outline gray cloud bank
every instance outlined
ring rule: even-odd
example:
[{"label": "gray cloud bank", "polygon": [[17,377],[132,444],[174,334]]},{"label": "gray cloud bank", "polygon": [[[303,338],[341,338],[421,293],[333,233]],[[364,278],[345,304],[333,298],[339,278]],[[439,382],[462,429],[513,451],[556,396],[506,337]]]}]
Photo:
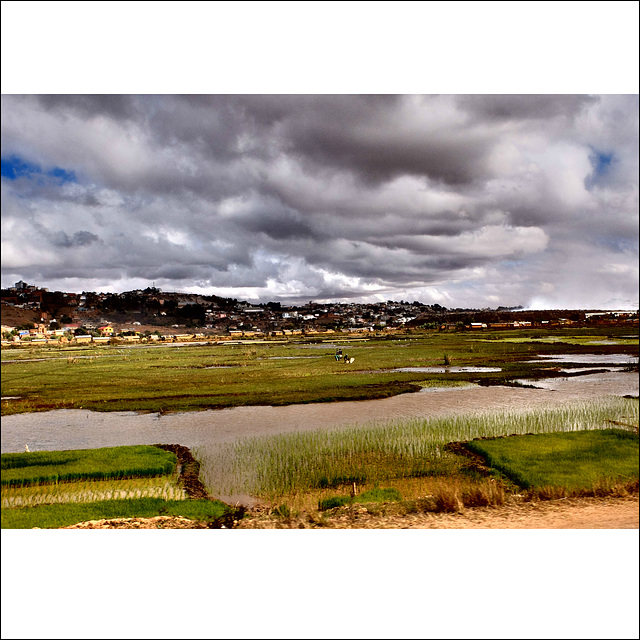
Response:
[{"label": "gray cloud bank", "polygon": [[490,307],[519,304],[539,308],[612,308],[638,306],[638,95],[521,95],[195,95],[90,95],[2,96],[2,158],[17,158],[48,171],[61,168],[76,180],[47,180],[31,175],[2,179],[2,287],[20,280],[60,290],[120,291],[154,285],[166,290],[209,293],[256,301],[359,300],[418,300],[450,307]]}]

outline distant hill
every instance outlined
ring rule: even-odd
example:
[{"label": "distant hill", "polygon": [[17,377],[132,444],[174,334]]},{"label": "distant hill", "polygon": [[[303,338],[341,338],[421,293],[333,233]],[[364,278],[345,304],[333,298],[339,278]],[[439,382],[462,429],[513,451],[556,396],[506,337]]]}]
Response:
[{"label": "distant hill", "polygon": [[24,309],[16,307],[3,303],[1,305],[1,324],[7,326],[19,326],[23,324],[40,322],[41,314],[40,310]]}]

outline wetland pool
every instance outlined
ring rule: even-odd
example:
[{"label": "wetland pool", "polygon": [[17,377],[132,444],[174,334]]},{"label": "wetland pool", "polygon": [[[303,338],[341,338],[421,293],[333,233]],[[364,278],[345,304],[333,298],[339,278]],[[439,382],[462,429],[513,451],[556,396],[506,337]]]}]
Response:
[{"label": "wetland pool", "polygon": [[189,447],[211,447],[249,437],[321,429],[341,428],[391,420],[452,415],[474,412],[516,409],[543,406],[557,406],[571,400],[585,400],[608,395],[638,395],[638,373],[617,370],[566,378],[562,377],[534,382],[522,380],[528,384],[536,384],[538,388],[495,386],[486,387],[476,386],[426,388],[420,391],[377,400],[351,401],[276,406],[248,406],[225,409],[163,414],[126,412],[93,412],[85,410],[62,410],[12,415],[2,417],[1,453],[24,451],[27,444],[31,451],[80,449],[140,444],[179,444]]}]

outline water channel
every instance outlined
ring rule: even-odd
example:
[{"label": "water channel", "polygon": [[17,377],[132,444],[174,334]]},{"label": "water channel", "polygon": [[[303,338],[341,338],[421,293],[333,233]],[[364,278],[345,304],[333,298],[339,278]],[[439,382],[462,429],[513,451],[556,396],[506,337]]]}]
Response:
[{"label": "water channel", "polygon": [[395,419],[450,415],[481,411],[557,405],[568,401],[608,395],[639,395],[638,373],[618,370],[573,377],[551,379],[535,383],[541,388],[522,388],[501,386],[483,387],[472,385],[454,388],[426,388],[421,391],[378,400],[353,401],[282,406],[250,406],[227,409],[169,414],[138,414],[134,412],[93,412],[85,410],[67,410],[13,415],[2,417],[1,453],[24,451],[27,444],[31,451],[77,449],[139,444],[174,443],[189,447],[202,446],[207,448],[246,437],[289,432],[362,425]]}]

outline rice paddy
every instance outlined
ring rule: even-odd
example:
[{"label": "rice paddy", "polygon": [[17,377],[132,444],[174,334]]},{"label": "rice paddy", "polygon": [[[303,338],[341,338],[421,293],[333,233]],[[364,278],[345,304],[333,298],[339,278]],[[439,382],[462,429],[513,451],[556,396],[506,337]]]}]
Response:
[{"label": "rice paddy", "polygon": [[287,434],[248,439],[217,448],[215,452],[195,450],[195,454],[202,462],[202,479],[212,494],[220,496],[251,495],[273,502],[305,494],[318,495],[339,488],[349,490],[354,484],[364,490],[380,485],[394,487],[399,482],[404,483],[404,493],[412,482],[418,491],[424,490],[424,480],[455,478],[464,472],[465,460],[447,451],[444,445],[451,442],[519,434],[535,434],[600,429],[616,424],[638,429],[638,401],[631,399],[610,397],[586,402],[576,402],[560,407],[461,415],[442,418],[426,418],[358,426],[348,429]]},{"label": "rice paddy", "polygon": [[[567,353],[572,367],[588,352],[598,366],[621,357],[620,371],[637,356],[637,340],[592,330],[582,335],[533,336],[523,341],[517,332],[479,338],[465,334],[416,333],[376,339],[343,341],[339,344],[356,360],[347,366],[335,361],[335,343],[307,342],[205,345],[168,349],[91,347],[58,353],[40,349],[2,351],[2,415],[60,408],[82,408],[98,411],[170,412],[253,405],[278,405],[387,397],[423,389],[513,384],[514,379],[535,380],[560,374],[539,358],[557,362]],[[239,496],[266,503],[284,515],[295,509],[328,509],[330,504],[340,504],[420,501],[422,508],[451,510],[463,505],[500,504],[508,494],[499,474],[488,479],[469,467],[468,460],[446,447],[447,443],[520,434],[571,434],[614,427],[638,431],[638,399],[605,396],[592,400],[517,410],[471,411],[465,414],[374,422],[333,430],[307,431],[241,439],[212,448],[200,447],[192,451],[201,465],[201,478],[211,494],[231,504]],[[2,498],[3,528],[14,522],[36,522],[38,512],[59,523],[55,508],[65,511],[64,519],[111,512],[113,505],[121,505],[119,513],[172,508],[189,503],[177,481],[174,458],[156,448],[144,464],[123,457],[113,458],[118,447],[94,450],[2,455]],[[588,479],[592,485],[610,482],[601,468]],[[570,488],[570,480],[559,478],[551,481]]]},{"label": "rice paddy", "polygon": [[176,511],[178,503],[185,501],[186,495],[178,480],[177,458],[174,453],[152,446],[131,446],[81,450],[13,453],[1,455],[2,471],[2,528],[22,528],[24,522],[42,528],[49,522],[71,524],[67,521],[76,517],[94,519],[105,513],[122,517],[137,510],[147,514],[151,508],[156,508],[156,515],[169,505]]},{"label": "rice paddy", "polygon": [[466,444],[470,450],[482,455],[491,467],[498,470],[525,489],[552,487],[562,487],[569,492],[588,489],[601,483],[626,483],[638,480],[638,436],[630,431],[618,429],[601,429],[603,430],[544,434],[522,436],[516,440],[509,438],[490,440],[475,440]]},{"label": "rice paddy", "polygon": [[131,478],[123,480],[69,482],[16,487],[2,486],[2,508],[8,508],[34,506],[45,504],[76,502],[91,502],[118,499],[137,499],[149,497],[160,498],[167,500],[183,500],[187,498],[183,489],[178,485],[177,478],[173,477],[162,476],[154,478]]},{"label": "rice paddy", "polygon": [[[531,358],[540,354],[581,353],[586,348],[601,354],[619,353],[637,357],[638,342],[625,337],[629,330],[624,328],[608,328],[598,331],[590,329],[581,336],[579,330],[552,332],[553,342],[541,343],[541,333],[503,332],[481,338],[462,332],[456,333],[408,331],[400,336],[381,336],[324,343],[317,339],[282,342],[278,341],[249,344],[203,344],[168,348],[93,346],[62,349],[58,347],[2,348],[2,415],[59,409],[81,408],[97,411],[176,412],[255,405],[277,405],[382,398],[418,390],[422,384],[448,384],[452,370],[461,382],[488,384],[503,384],[510,379],[544,377],[552,375]],[[335,361],[336,343],[355,361],[348,365]],[[593,345],[598,339],[611,344]]]},{"label": "rice paddy", "polygon": [[176,467],[177,458],[174,454],[152,446],[129,446],[95,449],[60,451],[49,451],[3,454],[1,458],[2,473],[0,482],[2,486],[23,486],[56,483],[74,480],[91,480],[115,478],[145,477],[167,475],[173,473]]},{"label": "rice paddy", "polygon": [[176,515],[197,520],[212,521],[225,515],[229,510],[228,506],[219,501],[205,500],[166,500],[162,498],[147,497],[136,499],[115,499],[84,503],[49,504],[38,506],[20,507],[2,510],[2,529],[61,528],[83,521],[118,518],[149,517],[160,515]]}]

